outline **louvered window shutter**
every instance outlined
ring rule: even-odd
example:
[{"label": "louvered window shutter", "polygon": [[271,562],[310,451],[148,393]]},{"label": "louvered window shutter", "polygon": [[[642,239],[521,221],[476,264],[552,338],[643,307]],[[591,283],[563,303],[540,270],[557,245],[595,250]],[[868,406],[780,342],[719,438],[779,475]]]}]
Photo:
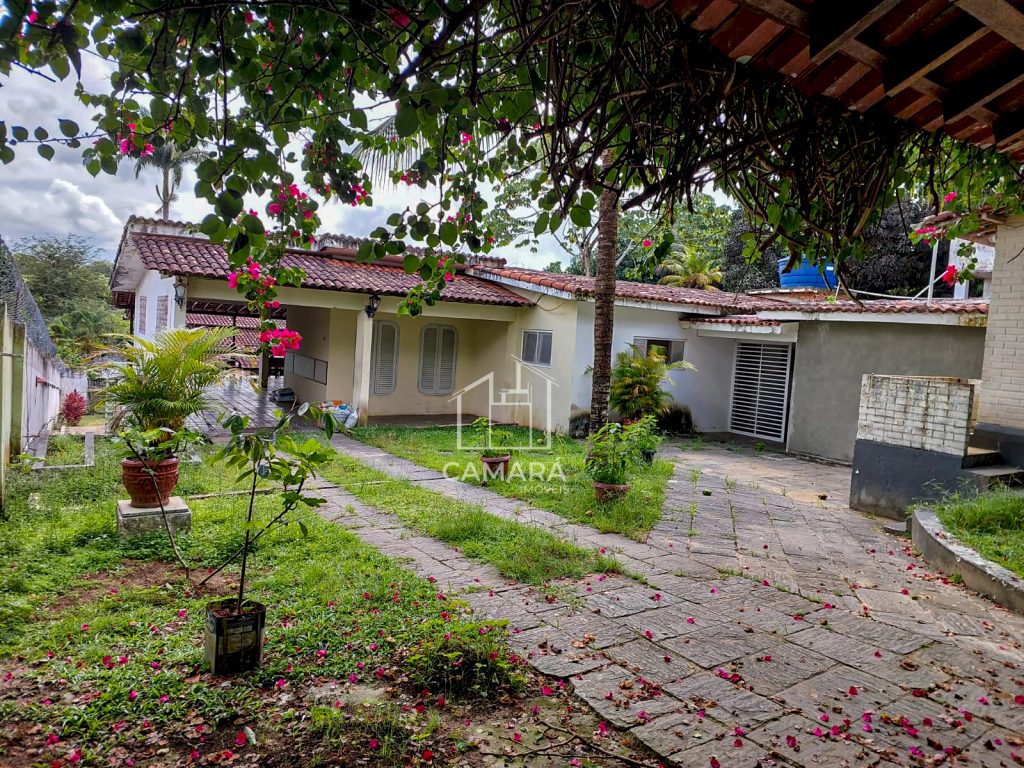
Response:
[{"label": "louvered window shutter", "polygon": [[393,323],[381,322],[374,322],[371,352],[371,393],[380,395],[393,393],[396,385],[397,371],[398,329]]},{"label": "louvered window shutter", "polygon": [[730,423],[730,431],[776,441],[785,440],[790,384],[792,345],[780,344],[738,343],[736,351]]},{"label": "louvered window shutter", "polygon": [[455,379],[457,336],[456,329],[450,326],[427,326],[422,332],[421,343],[419,386],[421,391],[426,394],[448,394],[454,389]]}]

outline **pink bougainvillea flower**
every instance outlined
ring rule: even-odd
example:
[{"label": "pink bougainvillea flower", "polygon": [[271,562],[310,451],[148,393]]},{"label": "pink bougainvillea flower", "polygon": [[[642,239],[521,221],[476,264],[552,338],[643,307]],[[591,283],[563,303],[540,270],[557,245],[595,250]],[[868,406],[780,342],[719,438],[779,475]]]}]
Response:
[{"label": "pink bougainvillea flower", "polygon": [[718,759],[714,756],[712,756],[709,762],[710,768],[720,768],[721,765]]},{"label": "pink bougainvillea flower", "polygon": [[82,757],[80,749],[76,749],[68,755],[67,759],[70,763],[75,764],[79,763],[82,759]]},{"label": "pink bougainvillea flower", "polygon": [[1020,706],[1024,706],[1024,694],[1018,694],[1014,696],[1014,703]]},{"label": "pink bougainvillea flower", "polygon": [[282,679],[278,679],[275,683],[275,685],[278,689],[282,689],[287,686],[287,682],[285,679],[281,678]]},{"label": "pink bougainvillea flower", "polygon": [[956,191],[951,191],[944,196],[944,202],[949,203],[956,199],[957,195]]},{"label": "pink bougainvillea flower", "polygon": [[548,686],[543,686],[542,689],[542,694],[545,696],[552,696],[554,692],[553,689]]},{"label": "pink bougainvillea flower", "polygon": [[597,729],[600,736],[606,737],[608,733],[608,726],[604,721],[600,721],[598,725]]},{"label": "pink bougainvillea flower", "polygon": [[795,749],[797,746],[797,740],[795,736],[791,735],[787,735],[785,738],[787,744],[791,749]]},{"label": "pink bougainvillea flower", "polygon": [[649,248],[653,246],[653,241],[650,239],[644,239],[642,242],[642,246],[645,248]]},{"label": "pink bougainvillea flower", "polygon": [[235,739],[235,743],[236,747],[240,747],[244,746],[247,742],[247,738],[244,732],[237,732]]},{"label": "pink bougainvillea flower", "polygon": [[54,733],[52,732],[47,735],[46,742],[47,746],[52,746],[58,743],[59,737]]},{"label": "pink bougainvillea flower", "polygon": [[153,155],[154,151],[154,146],[150,143],[146,143],[140,154],[145,157],[145,156],[149,156]]},{"label": "pink bougainvillea flower", "polygon": [[135,701],[138,697],[139,696],[138,692],[133,689],[129,692],[128,697],[130,701]]},{"label": "pink bougainvillea flower", "polygon": [[472,142],[473,136],[466,132],[461,132],[460,137],[461,144],[466,145]]},{"label": "pink bougainvillea flower", "polygon": [[273,202],[267,205],[267,212],[271,215],[277,216],[283,212],[283,206],[277,202]]},{"label": "pink bougainvillea flower", "polygon": [[940,278],[944,282],[951,287],[957,280],[959,271],[955,265],[950,264],[946,268]]},{"label": "pink bougainvillea flower", "polygon": [[379,745],[379,741],[375,738],[371,738],[369,741],[369,747],[372,749],[377,749]]},{"label": "pink bougainvillea flower", "polygon": [[190,754],[190,758],[193,760],[198,760],[201,756],[199,751],[195,749],[193,749]]},{"label": "pink bougainvillea flower", "polygon": [[513,741],[517,743],[521,743],[522,739],[522,735],[520,733],[516,732],[512,734],[512,737]]},{"label": "pink bougainvillea flower", "polygon": [[34,10],[27,15],[26,20],[28,24],[32,24],[36,23],[39,17],[38,13]]},{"label": "pink bougainvillea flower", "polygon": [[131,142],[127,138],[123,138],[118,142],[119,149],[122,154],[128,154],[131,152],[132,146]]},{"label": "pink bougainvillea flower", "polygon": [[231,272],[227,278],[228,284],[231,289],[237,289],[238,285],[238,274],[235,272]]},{"label": "pink bougainvillea flower", "polygon": [[179,619],[183,619],[187,618],[188,614],[188,613],[187,609],[180,609],[178,612],[178,617]]},{"label": "pink bougainvillea flower", "polygon": [[409,16],[396,8],[393,7],[388,9],[388,15],[392,21],[393,25],[397,28],[404,28],[408,26],[411,20]]},{"label": "pink bougainvillea flower", "polygon": [[80,628],[82,632],[86,632],[89,630],[90,626],[89,624],[82,624]]}]

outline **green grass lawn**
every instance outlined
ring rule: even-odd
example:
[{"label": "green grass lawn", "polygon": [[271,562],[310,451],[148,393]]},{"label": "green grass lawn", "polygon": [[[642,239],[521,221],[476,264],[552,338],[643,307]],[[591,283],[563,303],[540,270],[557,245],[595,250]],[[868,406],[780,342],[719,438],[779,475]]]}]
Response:
[{"label": "green grass lawn", "polygon": [[934,508],[942,524],[963,543],[1024,578],[1024,497],[1012,490],[1005,489],[972,497],[964,496],[954,496]]},{"label": "green grass lawn", "polygon": [[341,485],[366,504],[395,514],[411,528],[456,547],[467,557],[494,565],[502,575],[525,583],[540,585],[554,579],[569,577],[578,578],[593,572],[618,572],[619,566],[613,558],[572,544],[538,527],[500,518],[473,504],[458,501],[405,480],[396,480],[348,456],[338,455],[322,474],[325,478]]},{"label": "green grass lawn", "polygon": [[61,466],[82,464],[85,459],[84,436],[79,434],[52,434],[48,440],[45,464],[49,466]]},{"label": "green grass lawn", "polygon": [[[630,492],[617,501],[598,505],[595,501],[591,480],[584,471],[585,451],[584,442],[556,434],[550,450],[521,451],[513,455],[513,465],[519,465],[518,474],[511,466],[509,480],[489,482],[487,487],[505,496],[522,500],[573,521],[592,526],[603,532],[621,533],[642,541],[660,517],[667,482],[673,473],[670,462],[656,461],[652,466],[639,469],[631,480]],[[356,429],[353,434],[358,439],[430,468],[442,470],[448,465],[451,474],[460,477],[467,466],[473,467],[465,477],[472,482],[479,476],[479,450],[457,451],[457,432],[455,428],[408,428],[382,426]],[[526,429],[508,428],[520,444],[529,444],[530,436]],[[551,472],[555,466],[560,467],[560,474]]]},{"label": "green grass lawn", "polygon": [[[308,529],[308,538],[294,524],[263,536],[252,559],[249,596],[268,605],[265,663],[260,671],[222,682],[203,672],[202,638],[205,602],[232,593],[238,570],[231,568],[212,593],[201,593],[184,579],[162,534],[124,540],[115,534],[114,499],[121,497],[118,456],[108,441],[100,439],[96,467],[59,473],[12,473],[0,545],[0,764],[31,765],[187,765],[229,761],[223,753],[261,754],[260,765],[398,764],[432,743],[434,705],[402,713],[401,739],[394,741],[395,719],[365,718],[361,710],[328,718],[345,723],[344,738],[329,743],[315,735],[317,706],[331,707],[350,685],[429,692],[432,701],[446,692],[455,700],[478,692],[498,696],[521,685],[519,668],[504,646],[504,627],[475,624],[462,602],[437,598],[436,589],[339,526],[324,522],[311,510],[295,513]],[[192,499],[193,531],[180,539],[181,548],[200,576],[238,546],[244,535],[245,495]],[[231,473],[205,463],[183,463],[179,494],[186,496],[232,489]],[[259,519],[266,520],[280,507],[273,497],[261,496],[256,507]],[[371,739],[383,745],[387,736],[394,754],[373,749]]]}]

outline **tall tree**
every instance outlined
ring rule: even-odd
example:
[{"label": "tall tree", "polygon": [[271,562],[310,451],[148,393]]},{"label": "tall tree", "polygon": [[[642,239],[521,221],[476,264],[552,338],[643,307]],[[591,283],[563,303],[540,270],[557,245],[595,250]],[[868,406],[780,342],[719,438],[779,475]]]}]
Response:
[{"label": "tall tree", "polygon": [[723,277],[720,265],[716,257],[712,254],[700,251],[682,245],[676,247],[668,258],[664,260],[658,268],[658,274],[661,275],[659,283],[663,285],[710,290],[717,290],[717,285],[722,282]]},{"label": "tall tree", "polygon": [[13,256],[26,284],[38,303],[45,318],[48,322],[82,307],[107,304],[109,293],[107,284],[112,264],[101,258],[96,247],[86,239],[76,234],[62,237],[48,236],[23,239],[14,244]]},{"label": "tall tree", "polygon": [[177,190],[182,182],[185,167],[196,165],[210,154],[196,147],[180,150],[175,141],[171,140],[153,149],[151,153],[139,155],[135,165],[135,178],[139,177],[143,170],[154,168],[161,172],[161,184],[155,187],[160,204],[158,212],[163,220],[170,220],[170,205],[177,200]]},{"label": "tall tree", "polygon": [[[610,184],[602,190],[598,203],[598,212],[596,254],[596,272],[594,298],[594,358],[592,370],[592,389],[589,427],[592,434],[606,423],[608,415],[612,360],[612,344],[614,328],[614,304],[615,298],[619,203],[619,192]],[[605,163],[610,164],[610,159],[606,154]]]}]

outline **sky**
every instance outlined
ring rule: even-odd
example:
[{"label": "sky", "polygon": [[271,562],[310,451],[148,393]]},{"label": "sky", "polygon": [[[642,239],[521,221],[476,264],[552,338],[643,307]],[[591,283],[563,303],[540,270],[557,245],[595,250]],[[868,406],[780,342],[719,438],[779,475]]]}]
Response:
[{"label": "sky", "polygon": [[[81,163],[81,150],[56,144],[54,157],[50,162],[37,155],[34,144],[16,148],[17,158],[8,166],[0,166],[0,236],[10,245],[30,236],[79,234],[89,239],[103,257],[113,260],[126,219],[132,215],[157,217],[159,204],[155,188],[160,176],[158,171],[146,168],[136,180],[133,160],[122,161],[116,177],[102,173],[93,178]],[[58,136],[57,118],[75,119],[84,132],[90,130],[93,110],[81,104],[75,96],[74,77],[55,83],[16,68],[9,78],[0,81],[0,114],[9,126],[22,125],[31,132],[38,124]],[[390,214],[418,204],[423,190],[403,187],[375,189],[372,208],[329,202],[321,207],[322,232],[366,237],[375,227],[382,225]],[[568,262],[568,256],[552,238],[545,238],[535,254],[524,248],[508,247],[497,252],[514,264],[541,269],[555,259]],[[193,196],[194,173],[188,169],[171,212],[173,219],[198,222],[211,211],[206,202]],[[88,55],[83,58],[82,81],[88,91],[105,90],[110,66],[98,57]],[[246,200],[246,207],[256,207],[253,201]]]},{"label": "sky", "polygon": [[[133,160],[122,161],[116,177],[102,173],[93,178],[81,163],[81,150],[56,144],[54,158],[48,162],[36,153],[34,144],[18,147],[15,161],[0,168],[0,236],[10,245],[27,236],[78,234],[89,239],[103,257],[113,261],[126,218],[132,215],[156,217],[159,205],[155,189],[160,172],[147,168],[136,180]],[[93,110],[81,104],[74,95],[75,83],[73,76],[62,82],[52,82],[15,68],[10,77],[0,81],[0,116],[9,126],[22,125],[31,132],[38,124],[58,136],[57,118],[76,120],[84,132],[91,130]],[[321,207],[322,232],[366,237],[375,227],[382,225],[390,214],[418,204],[423,190],[404,187],[375,189],[372,208],[330,202]],[[511,264],[541,269],[553,261],[569,262],[569,256],[550,235],[540,239],[536,254],[528,248],[506,247],[495,251]],[[173,219],[198,222],[211,211],[207,204],[193,195],[194,173],[188,169],[171,212]],[[82,81],[87,91],[106,91],[111,67],[94,54],[83,57]],[[253,201],[246,200],[246,207],[257,207]]]}]

